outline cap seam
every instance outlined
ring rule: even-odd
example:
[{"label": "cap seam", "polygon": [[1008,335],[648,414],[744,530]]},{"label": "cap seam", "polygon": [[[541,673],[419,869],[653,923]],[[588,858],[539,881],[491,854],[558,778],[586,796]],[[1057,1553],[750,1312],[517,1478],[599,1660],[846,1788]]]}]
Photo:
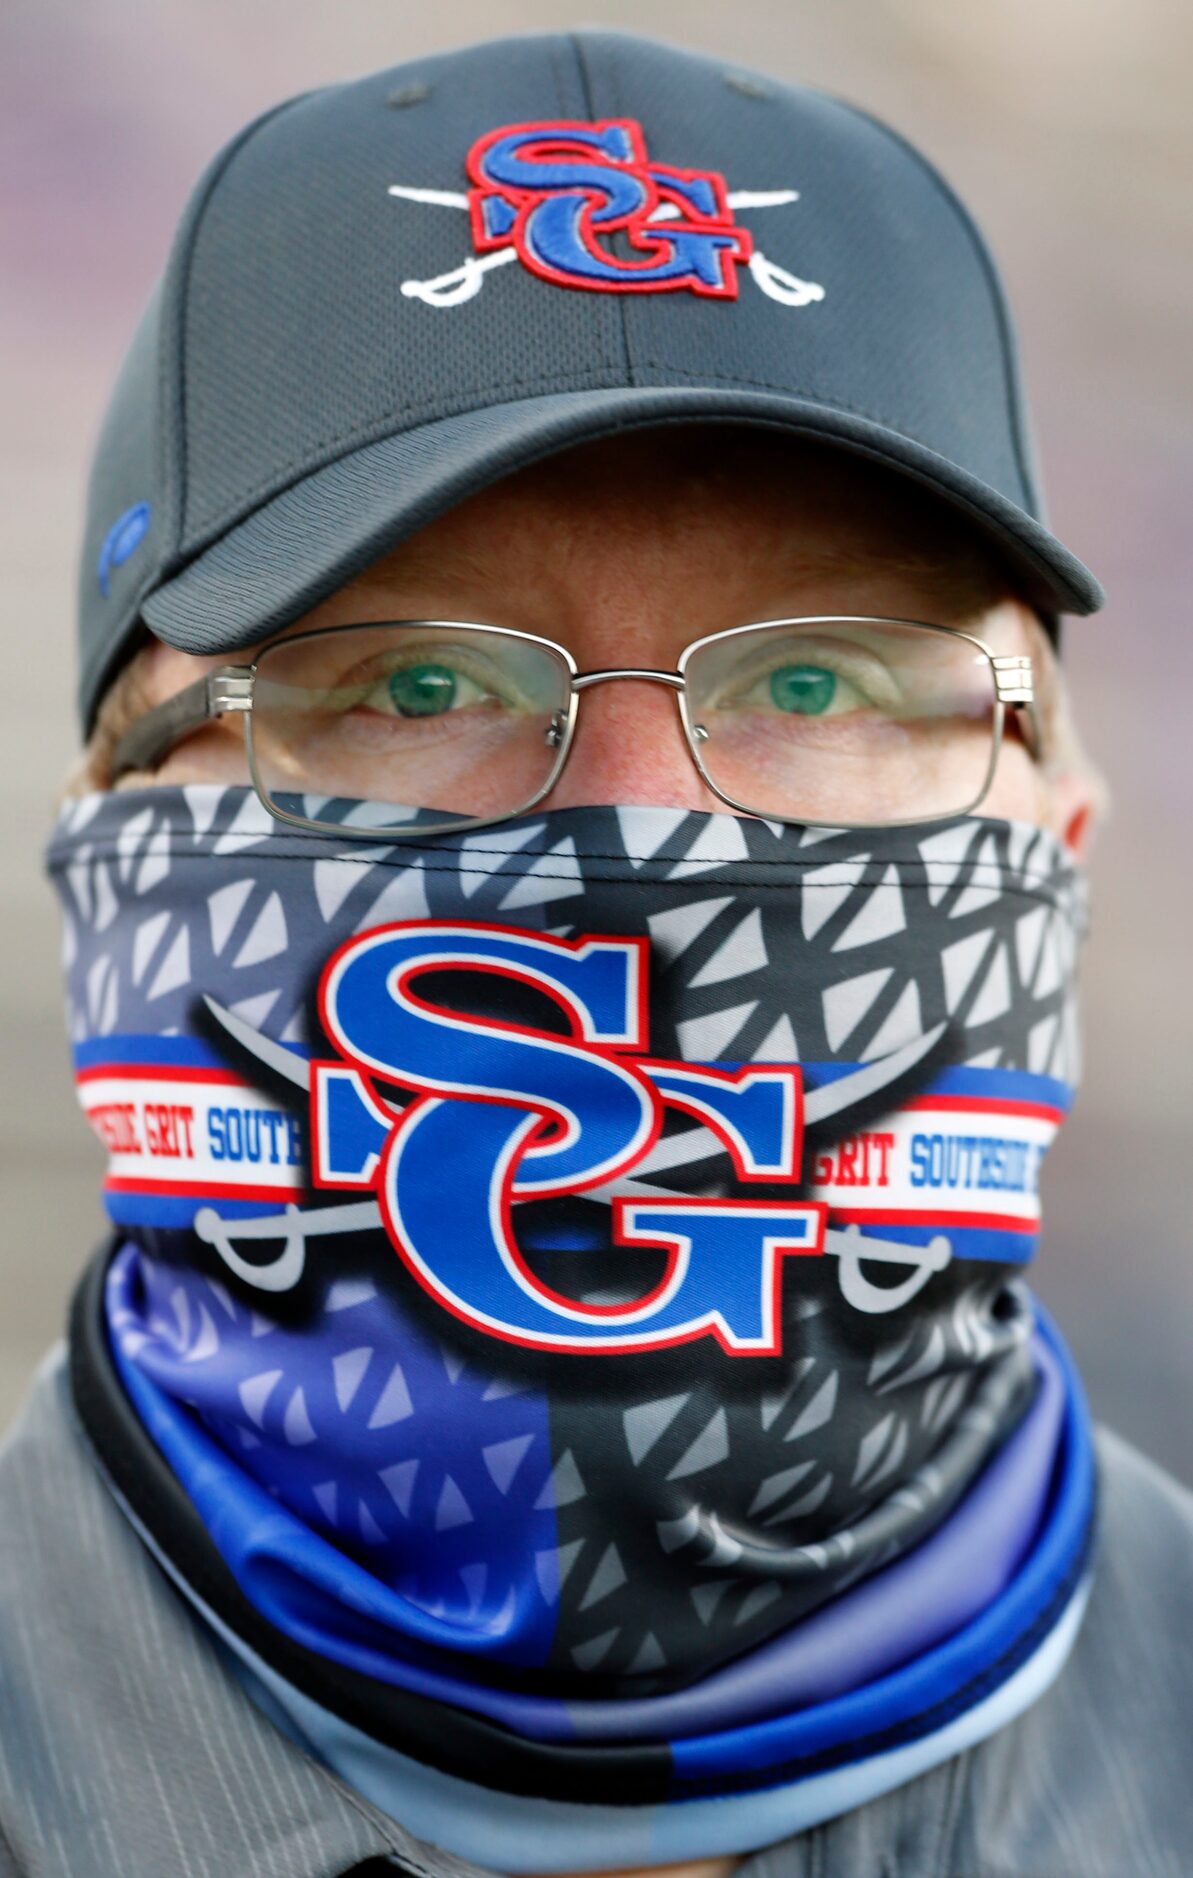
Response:
[{"label": "cap seam", "polygon": [[[334,434],[308,446],[308,450],[324,453],[318,461],[293,459],[261,483],[238,496],[233,504],[223,510],[191,540],[179,545],[178,554],[188,558],[240,521],[248,519],[251,511],[334,463],[354,454],[357,450],[422,427],[427,411],[435,412],[434,420],[482,412],[509,400],[504,394],[522,387],[517,396],[527,401],[544,389],[560,386],[579,391],[623,389],[623,381],[612,362],[598,370],[580,376],[573,370],[535,378],[512,376],[492,388],[496,395],[480,404],[466,388],[446,406],[439,397],[386,413],[385,417],[358,429]],[[403,421],[394,424],[395,415]]]},{"label": "cap seam", "polygon": [[[905,438],[938,456],[942,454],[938,449],[904,425],[881,412],[848,402],[811,384],[802,386],[797,393],[790,386],[768,379],[742,374],[735,374],[714,381],[731,385],[754,386],[760,389],[778,392],[789,398],[806,399],[828,409],[837,409],[881,426],[884,430]],[[711,375],[689,369],[664,359],[646,358],[641,361],[643,368],[692,379],[713,383]],[[649,390],[655,388],[647,383],[637,388]]]},{"label": "cap seam", "polygon": [[986,286],[997,327],[1002,357],[1005,407],[1016,466],[1033,519],[1040,519],[1033,512],[1041,508],[1041,494],[1029,461],[1023,429],[1023,399],[1017,347],[1002,289],[985,239],[964,203],[933,164],[900,133],[874,115],[847,100],[837,97],[833,101],[868,123],[910,157],[953,212],[977,258]]},{"label": "cap seam", "polygon": [[[177,471],[171,549],[167,562],[183,550],[188,494],[187,420],[189,396],[187,342],[193,269],[199,236],[213,197],[236,157],[253,138],[275,119],[317,93],[305,92],[286,100],[259,116],[230,141],[214,160],[188,208],[188,221],[179,242],[177,274],[171,290],[172,318],[163,317],[160,365],[161,378],[160,419],[163,462],[168,462],[168,416],[174,415],[177,441]],[[167,353],[172,342],[177,367],[174,386],[170,389]]]},{"label": "cap seam", "polygon": [[[719,379],[716,384],[751,386],[815,404],[820,409],[845,413],[876,425],[893,437],[905,440],[950,465],[964,475],[980,482],[994,494],[1021,511],[1027,519],[1048,532],[1045,524],[1028,508],[943,454],[937,447],[903,424],[877,411],[847,402],[810,384],[794,394],[789,387],[764,379],[737,375],[732,378]],[[705,375],[664,360],[643,360],[642,367],[706,383],[713,387],[714,382]],[[1023,551],[1035,557],[1036,551],[1025,543]],[[647,390],[656,388],[645,381],[636,388]],[[1016,465],[1022,478],[1022,468],[1016,456]],[[1039,559],[1039,566],[1046,569],[1049,564]],[[958,495],[955,499],[962,502],[967,499]],[[1015,532],[1006,523],[1009,532]]]},{"label": "cap seam", "polygon": [[[164,565],[154,579],[159,587],[178,574],[233,528],[250,521],[259,508],[359,450],[399,437],[421,426],[407,421],[393,428],[373,426],[369,431],[349,433],[328,441],[321,447],[327,452],[319,462],[287,465],[283,481],[254,488],[216,518]],[[764,379],[741,376],[717,378],[656,361],[653,367],[678,377],[687,377],[711,391],[747,388],[778,393],[792,404],[807,402],[810,418],[817,411],[854,417],[878,426],[893,439],[903,440],[927,452],[967,476],[973,476],[914,433],[897,427],[882,415],[840,400],[831,400],[814,386],[795,394],[790,388]],[[984,522],[1006,529],[1023,553],[1047,579],[1050,586],[1075,597],[1071,576],[1061,574],[1008,520],[994,518],[982,510]],[[531,381],[544,390],[563,381],[569,390],[654,390],[668,387],[614,383],[579,384],[572,372]],[[497,387],[492,404],[478,405],[464,393],[457,407],[437,408],[435,422],[492,408],[503,402],[504,385]],[[952,498],[977,514],[973,504],[963,495],[952,491]],[[1012,509],[1018,507],[1011,498],[983,483]],[[1044,530],[1045,525],[1024,509],[1023,519]],[[777,416],[774,421],[779,428],[797,428]],[[402,414],[407,419],[428,407],[422,406]]]},{"label": "cap seam", "polygon": [[[584,45],[579,33],[575,32],[569,36],[579,71],[581,85],[589,116],[589,121],[595,123],[598,117],[594,89],[594,81]],[[614,311],[620,334],[624,373],[629,384],[636,384],[629,337],[628,310],[624,295],[613,295]],[[614,72],[612,89],[614,93],[616,115],[621,118],[620,95]]]},{"label": "cap seam", "polygon": [[[578,35],[571,32],[564,32],[552,36],[550,60],[552,73],[556,86],[556,96],[560,118],[570,118],[572,110],[569,100],[572,94],[566,83],[563,68],[565,58],[569,52],[580,65],[579,84],[583,104],[588,111],[591,119],[594,115],[587,75],[578,46]],[[614,373],[624,369],[625,345],[609,344],[610,337],[603,325],[598,328],[599,338],[595,343],[599,348],[602,364]],[[621,353],[620,360],[613,357],[615,350]],[[608,300],[617,296],[604,296]]]},{"label": "cap seam", "polygon": [[[467,389],[445,405],[441,397],[424,400],[357,429],[335,433],[307,447],[311,452],[327,452],[319,462],[294,458],[264,481],[242,493],[187,544],[179,544],[178,553],[189,555],[247,515],[241,511],[280,494],[357,450],[419,428],[427,413],[434,412],[432,422],[491,409],[509,400],[505,394],[518,389],[521,401],[527,401],[545,388],[562,385],[578,391],[610,389],[651,390],[668,388],[647,383],[624,385],[620,377],[604,383],[604,373],[575,374],[574,370],[532,378],[514,374],[490,388],[494,395],[481,405]],[[808,401],[823,409],[843,412],[870,422],[946,460],[933,444],[880,412],[848,402],[812,384],[797,389],[777,381],[745,374],[711,374],[652,358],[641,361],[644,368],[688,379],[711,390],[748,388],[777,393],[791,401]],[[403,419],[393,424],[395,414]]]}]

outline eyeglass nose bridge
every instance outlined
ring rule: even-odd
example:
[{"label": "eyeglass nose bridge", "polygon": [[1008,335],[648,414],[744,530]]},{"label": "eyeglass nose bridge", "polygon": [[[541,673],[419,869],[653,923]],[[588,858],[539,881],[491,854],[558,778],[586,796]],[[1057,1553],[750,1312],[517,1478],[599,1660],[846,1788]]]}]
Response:
[{"label": "eyeglass nose bridge", "polygon": [[679,673],[646,668],[602,668],[589,672],[577,674],[572,679],[572,689],[577,692],[611,680],[634,679],[662,684],[678,692],[684,691],[685,681]]},{"label": "eyeglass nose bridge", "polygon": [[[702,777],[714,787],[707,775],[696,745],[707,740],[708,732],[702,724],[689,722],[687,706],[687,686],[683,672],[651,668],[601,668],[588,672],[574,674],[572,680],[573,708],[573,724],[577,693],[609,681],[626,679],[657,683],[673,691],[677,697],[682,728],[691,754]],[[557,747],[563,742],[563,725],[558,725],[548,732],[547,741]]]},{"label": "eyeglass nose bridge", "polygon": [[600,668],[586,672],[572,674],[568,709],[555,712],[545,735],[546,743],[558,753],[558,764],[549,786],[554,787],[569,753],[577,719],[578,693],[607,682],[625,679],[657,683],[673,691],[679,704],[681,720],[685,720],[684,700],[685,680],[680,673],[648,668],[619,667],[615,668]]}]

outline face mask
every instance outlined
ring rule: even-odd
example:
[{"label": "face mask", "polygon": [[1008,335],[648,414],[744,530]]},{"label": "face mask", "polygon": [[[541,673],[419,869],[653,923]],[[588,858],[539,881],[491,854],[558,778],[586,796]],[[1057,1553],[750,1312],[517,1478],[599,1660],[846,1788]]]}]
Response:
[{"label": "face mask", "polygon": [[[1037,1243],[1039,1170],[1077,1078],[1073,967],[1081,921],[1081,882],[1055,840],[1031,826],[970,817],[940,828],[828,833],[677,810],[584,808],[540,814],[471,835],[381,847],[285,830],[245,790],[198,787],[90,797],[66,810],[50,853],[65,912],[69,1024],[83,1109],[108,1152],[105,1204],[124,1241],[108,1289],[110,1323],[127,1375],[175,1406],[270,1521],[211,1510],[205,1522],[250,1602],[304,1645],[376,1676],[465,1661],[525,1691],[629,1697],[681,1689],[772,1639],[931,1534],[1025,1415],[1034,1387],[1022,1269]],[[202,1467],[184,1485],[204,1510]]]}]

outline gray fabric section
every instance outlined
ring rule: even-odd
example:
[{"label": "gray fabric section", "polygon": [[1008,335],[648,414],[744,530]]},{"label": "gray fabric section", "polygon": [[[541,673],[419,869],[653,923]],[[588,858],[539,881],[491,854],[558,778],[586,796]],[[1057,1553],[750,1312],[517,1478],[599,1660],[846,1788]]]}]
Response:
[{"label": "gray fabric section", "polygon": [[[449,466],[433,500],[417,461],[430,447],[457,458],[468,440],[476,453],[468,490],[518,462],[625,422],[647,421],[652,392],[704,394],[707,405],[839,437],[944,491],[1006,545],[1042,605],[1087,612],[1101,603],[1097,582],[1042,526],[1008,319],[989,254],[961,205],[919,155],[864,114],[809,89],[767,82],[765,104],[727,83],[724,63],[622,34],[585,32],[494,41],[326,88],[278,108],[241,133],[213,163],[188,204],[163,280],[160,340],[140,342],[104,427],[92,480],[81,610],[84,719],[135,627],[138,600],[168,582],[152,623],[170,642],[191,650],[233,646],[295,617],[347,574],[342,557],[383,552],[448,502]],[[474,251],[462,204],[469,146],[502,124],[609,116],[641,119],[650,161],[722,174],[730,193],[792,194],[792,200],[741,206],[738,218],[770,265],[822,286],[823,298],[803,307],[781,302],[742,266],[735,294],[582,291],[542,279],[520,262],[487,272],[479,293],[444,307],[402,290],[452,274]],[[119,592],[102,600],[86,572],[99,540],[128,500],[153,504],[154,535],[131,560]],[[237,559],[247,572],[259,556],[273,573],[255,617],[220,628],[221,589]],[[285,539],[302,521],[307,587],[296,594]],[[366,515],[341,539],[354,486],[367,481]],[[563,396],[575,401],[566,435],[550,409]],[[395,110],[391,97],[414,83],[422,100]],[[239,545],[208,570],[207,555],[228,537]],[[611,392],[629,399],[619,418],[601,402]]]},{"label": "gray fabric section", "polygon": [[[75,1423],[62,1364],[46,1363],[21,1419],[0,1456],[0,1872],[37,1878],[302,1878],[334,1878],[370,1855],[395,1857],[397,1870],[425,1871],[416,1843],[314,1763],[262,1717],[235,1682],[187,1607],[168,1584],[107,1493]],[[467,1873],[469,1866],[436,1856],[434,1878]]]},{"label": "gray fabric section", "polygon": [[1100,591],[1079,563],[1016,503],[920,443],[861,417],[804,399],[725,385],[705,387],[594,388],[487,406],[370,443],[318,469],[255,510],[144,601],[143,616],[164,641],[194,654],[240,649],[285,626],[398,543],[477,490],[527,464],[576,444],[630,428],[695,421],[726,421],[766,426],[841,445],[917,479],[990,535],[1017,566],[1024,592],[1045,606],[1086,613],[1100,604]]},{"label": "gray fabric section", "polygon": [[[801,87],[776,85],[766,110],[725,84],[722,62],[622,34],[583,32],[492,41],[325,89],[273,117],[239,145],[208,194],[186,258],[183,444],[187,472],[180,549],[189,554],[299,477],[379,436],[433,422],[453,412],[600,386],[741,384],[863,415],[953,462],[1024,509],[1034,504],[1017,447],[1006,338],[983,249],[925,164],[846,105]],[[612,294],[543,282],[520,263],[497,271],[474,298],[446,310],[401,293],[402,281],[431,279],[462,261],[472,244],[464,212],[390,197],[389,185],[464,191],[466,154],[476,139],[500,126],[574,116],[640,120],[652,160],[720,172],[730,191],[796,189],[799,203],[740,215],[770,259],[823,286],[825,298],[810,311],[778,304],[744,273],[731,300],[682,291]],[[424,103],[397,111],[385,104],[394,87],[414,78],[430,88]]]},{"label": "gray fabric section", "polygon": [[[193,242],[209,195],[238,149],[277,113],[282,104],[244,128],[210,164],[196,186],[179,223],[165,271],[150,297],[118,376],[99,434],[90,470],[78,586],[80,671],[79,698],[85,734],[102,690],[138,629],[140,602],[170,568],[179,546],[184,471],[182,440],[186,388],[183,368],[185,311]],[[148,502],[152,524],[137,548],[112,575],[105,594],[97,577],[97,560],[103,537],[129,505]]]},{"label": "gray fabric section", "polygon": [[[105,683],[115,652],[135,629],[142,598],[159,579],[170,545],[170,520],[165,496],[166,476],[162,460],[159,365],[162,287],[159,283],[146,307],[119,372],[97,442],[89,476],[85,521],[77,575],[81,695],[84,716],[89,720],[91,704]],[[111,568],[104,592],[98,562],[105,537],[121,515],[138,502],[150,503],[150,527],[138,547],[120,566]]]},{"label": "gray fabric section", "polygon": [[742,1869],[741,1878],[955,1878],[1188,1878],[1193,1869],[1193,1796],[1189,1775],[1193,1725],[1193,1496],[1112,1432],[1097,1432],[1103,1518],[1093,1595],[1070,1661],[1050,1691],[1014,1725],[905,1787],[806,1836],[798,1857],[794,1842],[755,1856]]},{"label": "gray fabric section", "polygon": [[[476,1869],[411,1839],[288,1743],[249,1703],[184,1605],[148,1558],[92,1467],[57,1365],[46,1367],[0,1460],[0,1878],[336,1878],[372,1857],[424,1878],[476,1878]],[[1129,1878],[1186,1878],[1193,1869],[1193,1807],[1187,1775],[1193,1728],[1193,1498],[1116,1436],[1100,1432],[1104,1525],[1094,1595],[1073,1655],[1057,1684],[1026,1716],[981,1746],[870,1805],[743,1861],[737,1878]]]}]

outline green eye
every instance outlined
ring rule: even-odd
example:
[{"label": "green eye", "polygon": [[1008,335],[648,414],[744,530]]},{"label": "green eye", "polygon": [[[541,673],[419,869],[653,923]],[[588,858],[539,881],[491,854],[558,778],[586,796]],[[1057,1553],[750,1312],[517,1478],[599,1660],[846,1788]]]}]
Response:
[{"label": "green eye", "polygon": [[448,668],[436,663],[422,663],[394,670],[388,677],[389,696],[398,715],[409,717],[434,716],[450,710],[455,701],[457,689],[456,675]]},{"label": "green eye", "polygon": [[832,702],[837,686],[837,675],[819,665],[783,665],[770,675],[769,688],[772,701],[780,711],[819,716]]}]

